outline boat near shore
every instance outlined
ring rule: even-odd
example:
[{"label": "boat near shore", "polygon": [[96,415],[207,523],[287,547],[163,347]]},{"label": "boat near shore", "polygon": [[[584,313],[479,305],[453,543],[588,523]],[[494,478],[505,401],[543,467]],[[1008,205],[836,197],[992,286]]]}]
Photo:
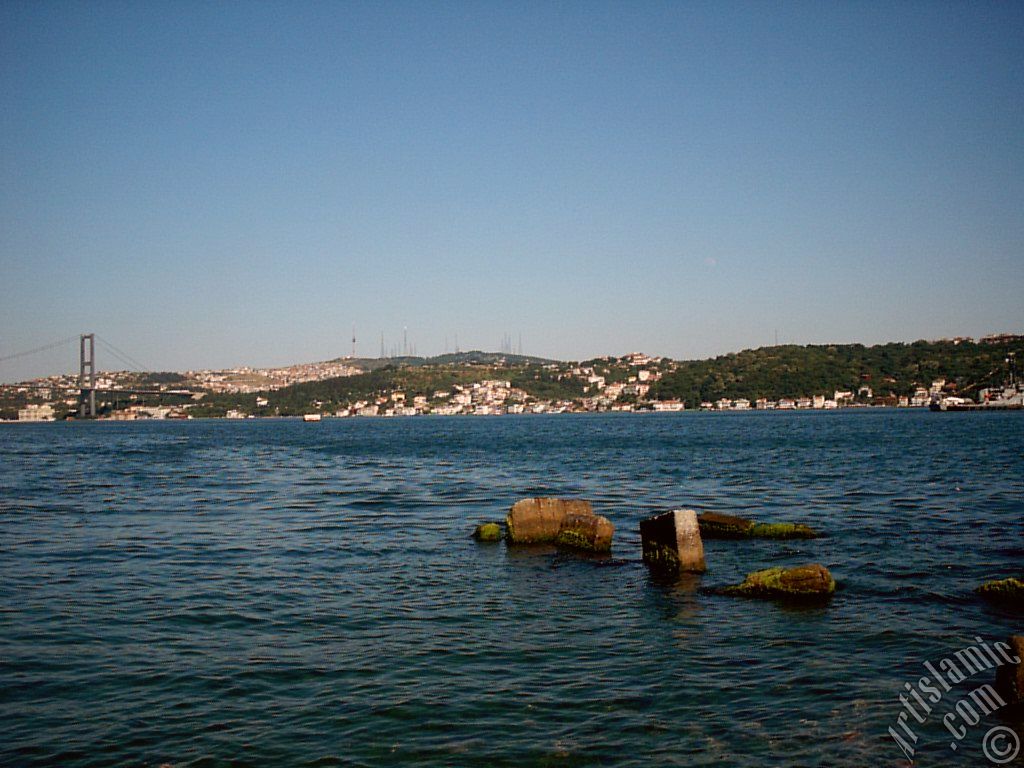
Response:
[{"label": "boat near shore", "polygon": [[311,414],[303,414],[303,422],[319,422],[322,418],[321,414],[317,413]]},{"label": "boat near shore", "polygon": [[950,396],[934,399],[929,406],[932,411],[965,411],[1018,410],[1024,409],[1024,383],[1020,382],[1016,369],[1014,355],[1010,354],[1006,361],[1008,366],[1008,379],[1002,387],[980,390],[978,402],[960,397]]},{"label": "boat near shore", "polygon": [[1018,391],[1014,394],[982,402],[962,401],[962,398],[947,398],[931,403],[929,407],[933,411],[975,411],[1020,410],[1024,409],[1024,393]]}]

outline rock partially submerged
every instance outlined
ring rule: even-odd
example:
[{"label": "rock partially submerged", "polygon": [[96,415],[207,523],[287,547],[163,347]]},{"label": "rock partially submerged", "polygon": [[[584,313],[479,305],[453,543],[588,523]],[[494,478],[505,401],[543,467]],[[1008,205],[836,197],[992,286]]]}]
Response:
[{"label": "rock partially submerged", "polygon": [[700,531],[701,535],[707,538],[723,539],[738,538],[747,538],[755,523],[750,520],[725,514],[712,512],[706,512],[697,516]]},{"label": "rock partially submerged", "polygon": [[[1011,657],[1017,659],[1017,663],[1003,663],[997,668],[995,684],[995,688],[1008,704],[1024,704],[1024,635],[1014,635],[1009,638],[1007,654]],[[1001,651],[1006,649],[1000,647]]]},{"label": "rock partially submerged", "polygon": [[655,571],[671,574],[683,572],[703,573],[706,569],[702,541],[695,511],[679,509],[640,521],[640,528],[644,561]]},{"label": "rock partially submerged", "polygon": [[606,517],[595,515],[589,502],[576,499],[532,498],[516,501],[506,518],[509,544],[555,544],[564,547],[592,552],[603,553],[610,551],[615,527]]},{"label": "rock partially submerged", "polygon": [[500,524],[496,522],[488,522],[477,526],[473,533],[473,537],[476,541],[489,543],[493,542],[497,542],[501,540],[503,536],[502,528]]},{"label": "rock partially submerged", "polygon": [[726,595],[756,598],[779,599],[799,601],[812,601],[827,600],[835,591],[835,582],[828,569],[819,564],[809,564],[791,568],[775,567],[748,574],[742,584],[722,588],[718,593]]},{"label": "rock partially submerged", "polygon": [[810,539],[819,537],[819,533],[805,524],[793,523],[755,523],[749,534],[751,538],[777,539],[781,540],[792,539]]},{"label": "rock partially submerged", "polygon": [[592,514],[569,514],[563,519],[561,527],[554,542],[563,547],[601,553],[610,552],[614,529],[613,524],[605,517],[596,515]]},{"label": "rock partially submerged", "polygon": [[510,543],[521,544],[553,543],[558,536],[565,518],[570,515],[594,515],[590,503],[584,500],[549,498],[532,498],[521,500],[515,503],[506,517],[506,524]]},{"label": "rock partially submerged", "polygon": [[701,536],[711,539],[741,539],[754,538],[777,539],[807,539],[819,537],[819,533],[805,524],[783,523],[761,523],[745,518],[714,512],[708,512],[697,515]]},{"label": "rock partially submerged", "polygon": [[989,581],[976,588],[975,592],[991,602],[1006,606],[1018,608],[1024,608],[1024,581],[1016,578],[1008,578],[1003,580]]}]

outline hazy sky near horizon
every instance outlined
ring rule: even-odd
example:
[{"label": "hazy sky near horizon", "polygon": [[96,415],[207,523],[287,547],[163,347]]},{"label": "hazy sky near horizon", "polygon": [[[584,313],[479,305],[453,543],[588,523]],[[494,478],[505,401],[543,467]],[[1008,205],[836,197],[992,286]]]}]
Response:
[{"label": "hazy sky near horizon", "polygon": [[[362,355],[401,344],[404,327],[420,355],[440,353],[446,347],[497,349],[506,333],[529,354],[571,359],[639,350],[681,358],[704,357],[779,342],[875,342],[1024,330],[1024,3],[432,2],[9,2],[0,11],[0,357],[92,330],[152,370],[302,362],[347,355],[354,322]],[[78,351],[67,345],[48,353],[0,362],[0,382],[75,369]],[[100,368],[123,367],[99,350]]]}]

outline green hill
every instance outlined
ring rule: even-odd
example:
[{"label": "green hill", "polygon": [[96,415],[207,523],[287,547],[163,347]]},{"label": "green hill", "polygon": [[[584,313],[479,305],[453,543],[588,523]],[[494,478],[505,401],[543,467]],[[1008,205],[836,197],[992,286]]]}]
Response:
[{"label": "green hill", "polygon": [[[893,343],[873,346],[856,344],[765,347],[698,361],[673,361],[665,359],[641,367],[661,376],[647,395],[648,400],[683,399],[691,409],[703,401],[745,398],[749,400],[831,396],[835,390],[852,391],[863,402],[887,402],[889,398],[912,394],[917,387],[928,387],[935,379],[946,379],[947,391],[974,397],[979,389],[1004,382],[1007,354],[1014,353],[1024,361],[1024,337],[998,343],[944,342]],[[255,394],[210,395],[193,409],[194,415],[222,415],[232,407],[248,413],[295,415],[317,411],[330,412],[363,401],[371,402],[401,390],[409,400],[420,394],[435,402],[435,393],[486,380],[507,381],[539,401],[575,400],[600,394],[597,390],[587,390],[586,374],[572,375],[573,368],[591,368],[608,383],[636,381],[640,368],[627,358],[600,358],[580,364],[493,353],[468,352],[431,358],[403,358],[374,361],[375,367],[361,374],[299,384],[261,393],[270,403],[257,409]],[[623,400],[637,401],[636,394],[623,394]]]},{"label": "green hill", "polygon": [[654,399],[684,399],[691,408],[703,401],[714,401],[720,398],[755,400],[764,397],[772,400],[832,393],[836,390],[858,391],[861,386],[870,387],[876,397],[910,395],[917,386],[928,386],[934,379],[945,378],[959,394],[974,396],[980,388],[1001,383],[1005,377],[1007,353],[1016,352],[1019,359],[1024,359],[1024,341],[1018,340],[1009,343],[989,344],[917,341],[911,344],[895,343],[867,347],[859,344],[844,345],[776,346],[744,351],[707,360],[679,362],[676,368],[653,387],[651,394]]}]

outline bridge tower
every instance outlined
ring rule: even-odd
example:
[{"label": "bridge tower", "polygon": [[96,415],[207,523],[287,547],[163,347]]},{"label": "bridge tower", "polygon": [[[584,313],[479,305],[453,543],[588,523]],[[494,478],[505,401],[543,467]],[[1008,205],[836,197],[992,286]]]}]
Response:
[{"label": "bridge tower", "polygon": [[95,418],[96,414],[95,391],[95,334],[81,334],[80,341],[79,418]]}]

